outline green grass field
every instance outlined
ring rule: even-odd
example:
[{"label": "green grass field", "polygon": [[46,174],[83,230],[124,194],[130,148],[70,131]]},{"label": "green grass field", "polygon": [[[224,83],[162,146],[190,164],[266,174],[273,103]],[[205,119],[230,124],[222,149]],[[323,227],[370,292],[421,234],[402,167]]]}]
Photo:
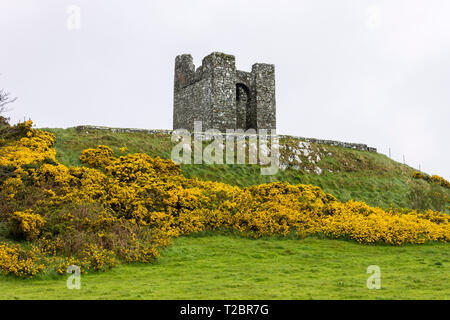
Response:
[{"label": "green grass field", "polygon": [[[163,251],[162,256],[153,264],[142,264],[122,265],[107,272],[81,275],[81,290],[69,290],[66,286],[67,276],[49,276],[28,280],[23,280],[4,276],[0,278],[0,299],[450,299],[450,244],[440,243],[421,245],[407,245],[399,247],[376,245],[363,245],[348,241],[310,238],[301,240],[285,239],[247,239],[236,236],[206,235],[177,238],[173,246]],[[366,272],[368,265],[378,265],[381,270],[381,290],[367,289],[366,282],[369,276]]]}]

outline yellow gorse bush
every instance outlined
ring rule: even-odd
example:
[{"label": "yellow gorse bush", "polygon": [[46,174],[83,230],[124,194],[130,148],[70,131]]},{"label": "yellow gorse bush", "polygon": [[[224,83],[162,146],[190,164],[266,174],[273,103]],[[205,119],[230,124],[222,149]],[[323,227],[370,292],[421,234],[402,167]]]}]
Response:
[{"label": "yellow gorse bush", "polygon": [[442,186],[442,187],[449,188],[450,190],[450,182],[443,178],[437,175],[434,175],[430,176],[426,174],[417,171],[413,173],[413,177],[416,179],[421,179],[425,180],[429,182],[434,182]]},{"label": "yellow gorse bush", "polygon": [[15,197],[18,192],[23,191],[23,183],[20,177],[12,177],[14,178],[10,178],[6,179],[2,185],[1,193],[9,200],[11,200]]},{"label": "yellow gorse bush", "polygon": [[430,210],[422,213],[410,210],[384,210],[356,201],[341,203],[333,196],[312,185],[296,185],[280,182],[259,185],[248,188],[241,188],[217,182],[188,179],[182,176],[180,167],[169,160],[151,157],[145,154],[130,154],[115,156],[113,150],[106,146],[83,150],[80,159],[87,167],[67,167],[56,161],[53,136],[49,133],[30,129],[23,138],[9,142],[0,147],[0,167],[13,168],[13,175],[2,182],[0,193],[10,211],[9,220],[19,226],[23,237],[33,242],[34,249],[28,252],[28,258],[22,259],[24,249],[3,243],[0,247],[0,271],[21,276],[32,276],[45,268],[36,261],[44,261],[45,266],[63,274],[70,264],[78,264],[85,273],[91,270],[103,270],[122,261],[151,262],[158,256],[161,248],[170,244],[171,238],[206,230],[235,230],[246,236],[255,237],[295,234],[299,237],[322,234],[335,238],[351,239],[363,243],[382,243],[394,245],[450,240],[450,225],[448,215]]},{"label": "yellow gorse bush", "polygon": [[92,166],[104,166],[110,163],[113,159],[113,155],[114,153],[112,149],[107,146],[101,145],[100,145],[96,148],[86,149],[81,153],[80,157],[80,161],[81,161]]},{"label": "yellow gorse bush", "polygon": [[21,233],[29,240],[36,239],[38,236],[44,224],[44,218],[37,214],[33,214],[31,209],[24,212],[17,211],[12,214],[11,221],[16,224]]},{"label": "yellow gorse bush", "polygon": [[31,277],[37,274],[44,269],[44,265],[38,263],[36,255],[32,251],[28,251],[24,250],[18,245],[10,245],[6,243],[0,243],[0,270],[8,274],[12,274],[18,277]]}]

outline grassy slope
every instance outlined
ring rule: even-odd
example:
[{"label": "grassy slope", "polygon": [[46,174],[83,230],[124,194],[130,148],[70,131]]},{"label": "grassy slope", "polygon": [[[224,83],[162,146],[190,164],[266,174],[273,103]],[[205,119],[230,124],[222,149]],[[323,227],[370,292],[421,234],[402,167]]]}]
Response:
[{"label": "grassy slope", "polygon": [[[2,277],[0,288],[0,299],[450,299],[450,286],[447,279],[450,269],[450,253],[448,244],[436,243],[418,246],[406,245],[401,247],[364,245],[346,241],[310,238],[299,240],[275,239],[248,239],[232,236],[209,236],[176,238],[174,246],[165,250],[156,264],[122,265],[105,273],[82,275],[81,290],[70,290],[66,288],[66,276],[45,277],[29,280]],[[365,284],[369,275],[365,272],[369,265],[378,265],[381,269],[381,290],[368,290]]]},{"label": "grassy slope", "polygon": [[[324,156],[318,164],[322,169],[323,173],[319,175],[308,173],[304,170],[286,169],[273,176],[261,176],[259,165],[182,165],[183,173],[186,177],[196,177],[207,180],[219,181],[240,186],[247,186],[274,181],[287,181],[294,184],[311,184],[321,187],[325,192],[333,194],[341,201],[356,200],[364,201],[370,205],[388,208],[391,204],[400,207],[412,207],[405,196],[410,190],[412,185],[418,185],[426,189],[427,182],[411,179],[413,169],[390,159],[384,155],[336,147],[326,146],[325,154],[332,153],[332,156]],[[116,153],[120,154],[119,147],[127,146],[129,152],[143,152],[153,156],[159,156],[163,158],[170,158],[170,154],[173,144],[170,140],[170,136],[165,134],[156,134],[112,132],[103,130],[91,130],[88,134],[70,129],[45,129],[56,134],[57,159],[67,165],[80,165],[78,158],[82,150],[102,144],[112,147]],[[312,149],[319,150],[325,147],[312,144]],[[293,144],[297,141],[287,140],[280,143]],[[450,191],[445,191],[450,198]],[[304,158],[302,163],[307,163]]]}]

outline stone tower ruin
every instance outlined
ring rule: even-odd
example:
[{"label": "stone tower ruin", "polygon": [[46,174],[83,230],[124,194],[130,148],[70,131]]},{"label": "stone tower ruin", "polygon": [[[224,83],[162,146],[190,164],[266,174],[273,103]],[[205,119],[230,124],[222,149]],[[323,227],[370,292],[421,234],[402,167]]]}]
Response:
[{"label": "stone tower ruin", "polygon": [[251,72],[236,70],[234,56],[218,52],[214,52],[204,58],[201,66],[195,69],[192,56],[187,54],[177,56],[175,62],[174,93],[173,122],[173,129],[185,129],[194,132],[194,121],[202,121],[202,130],[217,129],[224,133],[228,129],[258,130],[263,129],[276,129],[275,78],[274,65],[269,64],[255,63],[252,67]]}]

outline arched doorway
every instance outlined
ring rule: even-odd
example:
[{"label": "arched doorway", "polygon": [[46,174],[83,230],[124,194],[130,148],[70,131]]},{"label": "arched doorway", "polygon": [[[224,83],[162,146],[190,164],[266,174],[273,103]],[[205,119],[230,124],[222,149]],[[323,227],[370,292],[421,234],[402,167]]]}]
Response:
[{"label": "arched doorway", "polygon": [[254,123],[253,123],[256,118],[253,113],[251,109],[250,98],[250,94],[249,90],[247,86],[241,83],[237,83],[236,86],[236,129],[242,129],[246,130],[250,128],[256,129]]}]

